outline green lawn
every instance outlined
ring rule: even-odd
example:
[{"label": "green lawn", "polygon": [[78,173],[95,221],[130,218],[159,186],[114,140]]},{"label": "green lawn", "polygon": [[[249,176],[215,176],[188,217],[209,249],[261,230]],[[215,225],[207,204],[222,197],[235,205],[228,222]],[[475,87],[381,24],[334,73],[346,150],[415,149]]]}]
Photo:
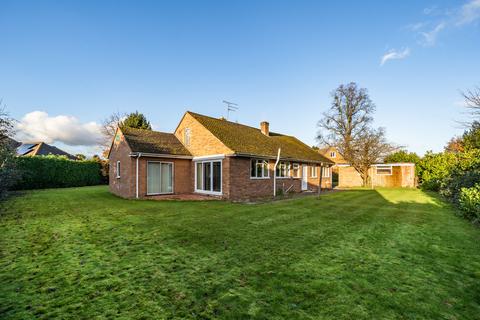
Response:
[{"label": "green lawn", "polygon": [[416,190],[387,189],[350,191],[326,194],[319,200],[314,197],[254,205],[219,202],[167,202],[122,200],[110,194],[105,186],[27,192],[4,203],[0,220],[0,319],[56,318],[141,318],[314,319],[480,319],[480,230],[455,215],[452,209],[432,195]]}]

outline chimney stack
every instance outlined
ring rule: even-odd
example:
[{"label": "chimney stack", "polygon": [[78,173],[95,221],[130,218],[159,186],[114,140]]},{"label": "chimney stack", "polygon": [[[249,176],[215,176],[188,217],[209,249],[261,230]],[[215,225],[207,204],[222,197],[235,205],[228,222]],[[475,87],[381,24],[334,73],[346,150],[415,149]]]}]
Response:
[{"label": "chimney stack", "polygon": [[265,121],[262,121],[260,124],[261,131],[264,135],[269,136],[269,123]]}]

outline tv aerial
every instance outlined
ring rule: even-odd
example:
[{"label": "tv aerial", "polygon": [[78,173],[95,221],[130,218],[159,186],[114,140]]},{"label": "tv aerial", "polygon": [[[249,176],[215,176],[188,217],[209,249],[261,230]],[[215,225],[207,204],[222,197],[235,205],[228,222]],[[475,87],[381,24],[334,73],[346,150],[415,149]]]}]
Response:
[{"label": "tv aerial", "polygon": [[239,109],[238,104],[224,100],[222,102],[226,104],[227,108],[227,119],[228,121],[229,117],[230,112],[234,112],[238,110]]}]

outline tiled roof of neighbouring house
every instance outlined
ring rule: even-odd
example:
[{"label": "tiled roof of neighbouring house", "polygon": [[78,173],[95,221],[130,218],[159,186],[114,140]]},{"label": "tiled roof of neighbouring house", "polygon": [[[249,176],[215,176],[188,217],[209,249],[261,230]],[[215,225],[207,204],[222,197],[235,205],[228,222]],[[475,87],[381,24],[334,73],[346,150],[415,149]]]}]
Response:
[{"label": "tiled roof of neighbouring house", "polygon": [[30,156],[51,155],[57,155],[64,156],[75,161],[76,157],[54,146],[47,144],[43,142],[39,142],[37,143],[24,143],[20,145],[17,149],[17,154],[21,156]]},{"label": "tiled roof of neighbouring house", "polygon": [[296,138],[291,136],[270,132],[268,136],[264,135],[260,129],[224,120],[198,114],[191,112],[187,112],[198,121],[224,144],[237,154],[254,155],[260,156],[277,157],[278,148],[281,148],[281,159],[303,160],[330,163],[332,162]]},{"label": "tiled roof of neighbouring house", "polygon": [[191,154],[175,136],[174,134],[155,131],[141,129],[127,128],[123,128],[122,131],[128,144],[133,152],[139,152],[160,154],[183,155],[191,156]]}]

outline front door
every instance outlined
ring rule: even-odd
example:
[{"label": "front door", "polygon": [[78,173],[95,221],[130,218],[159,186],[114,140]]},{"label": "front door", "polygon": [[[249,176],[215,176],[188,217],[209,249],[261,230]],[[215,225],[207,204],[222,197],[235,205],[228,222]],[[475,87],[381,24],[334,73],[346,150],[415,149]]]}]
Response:
[{"label": "front door", "polygon": [[302,178],[301,190],[304,191],[306,191],[308,188],[308,167],[307,165],[303,165]]}]

